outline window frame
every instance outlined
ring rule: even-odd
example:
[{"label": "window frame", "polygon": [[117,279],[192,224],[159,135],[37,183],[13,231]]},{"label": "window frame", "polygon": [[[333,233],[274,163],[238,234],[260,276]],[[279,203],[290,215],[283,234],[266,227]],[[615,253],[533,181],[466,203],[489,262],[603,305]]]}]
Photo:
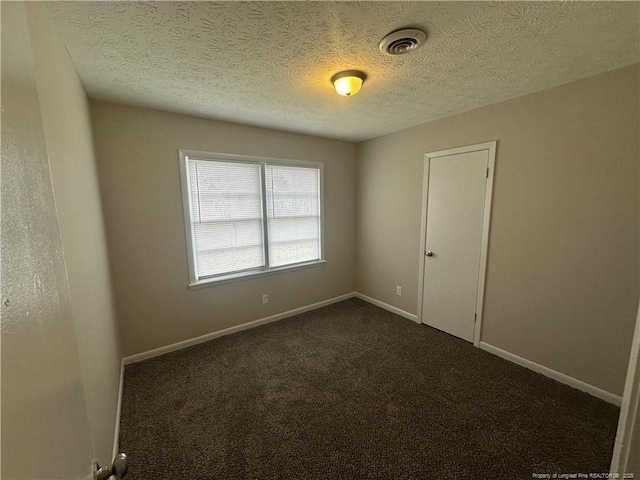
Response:
[{"label": "window frame", "polygon": [[[181,194],[187,251],[190,289],[221,284],[244,279],[264,276],[307,268],[326,264],[325,252],[324,167],[324,163],[318,162],[224,153],[219,153],[180,149],[178,150],[181,185]],[[196,160],[224,161],[236,163],[260,164],[262,222],[265,262],[265,266],[261,268],[207,277],[198,280],[197,273],[197,262],[191,203],[188,163],[189,158]],[[302,262],[271,268],[269,258],[269,241],[266,193],[266,164],[277,166],[285,166],[315,168],[319,170],[319,195],[320,259]]]}]

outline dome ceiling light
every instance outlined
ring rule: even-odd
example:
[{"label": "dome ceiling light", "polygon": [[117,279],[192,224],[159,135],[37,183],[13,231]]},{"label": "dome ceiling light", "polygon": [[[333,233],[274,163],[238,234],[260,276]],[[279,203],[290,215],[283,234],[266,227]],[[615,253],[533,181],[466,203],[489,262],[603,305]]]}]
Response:
[{"label": "dome ceiling light", "polygon": [[337,93],[343,96],[352,96],[359,92],[366,78],[366,73],[356,70],[348,70],[337,73],[331,78],[331,82],[334,86]]}]

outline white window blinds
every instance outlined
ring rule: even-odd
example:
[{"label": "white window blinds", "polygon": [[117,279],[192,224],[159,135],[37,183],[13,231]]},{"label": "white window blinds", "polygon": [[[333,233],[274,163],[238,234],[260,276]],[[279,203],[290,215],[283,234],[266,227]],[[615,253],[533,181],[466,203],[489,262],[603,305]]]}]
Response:
[{"label": "white window blinds", "polygon": [[193,239],[196,268],[198,279],[219,275],[261,268],[265,265],[260,165],[258,164],[189,159],[188,164],[191,201],[191,217],[193,225]]},{"label": "white window blinds", "polygon": [[272,165],[266,164],[266,191],[270,265],[275,267],[320,259],[320,220],[319,169],[290,166]]},{"label": "white window blinds", "polygon": [[322,244],[322,163],[317,163],[264,159],[232,155],[200,153],[194,158],[180,151],[183,176],[183,197],[188,245],[191,285],[253,275],[323,261]]}]

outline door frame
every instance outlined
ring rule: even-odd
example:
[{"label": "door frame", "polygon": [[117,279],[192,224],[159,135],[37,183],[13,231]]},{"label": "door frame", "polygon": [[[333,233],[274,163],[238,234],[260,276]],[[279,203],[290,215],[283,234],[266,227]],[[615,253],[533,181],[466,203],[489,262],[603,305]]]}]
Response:
[{"label": "door frame", "polygon": [[483,143],[426,153],[424,157],[422,211],[420,244],[419,281],[417,317],[419,323],[423,323],[423,298],[424,292],[425,250],[428,204],[428,192],[430,163],[431,159],[479,151],[488,150],[488,174],[485,192],[480,264],[478,282],[478,288],[476,300],[476,311],[477,315],[474,329],[473,346],[479,346],[482,321],[486,273],[489,232],[494,177],[497,140]]},{"label": "door frame", "polygon": [[625,472],[629,472],[631,451],[634,433],[634,427],[638,432],[640,430],[637,426],[640,422],[640,309],[639,304],[635,328],[631,349],[630,359],[627,370],[627,374],[622,399],[618,424],[611,464],[610,469],[610,473],[618,473],[622,476]]}]

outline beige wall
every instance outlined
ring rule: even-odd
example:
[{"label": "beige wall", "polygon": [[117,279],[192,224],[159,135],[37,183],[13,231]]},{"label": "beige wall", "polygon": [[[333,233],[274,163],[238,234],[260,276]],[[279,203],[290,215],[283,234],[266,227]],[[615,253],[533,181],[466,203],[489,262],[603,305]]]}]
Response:
[{"label": "beige wall", "polygon": [[[355,144],[238,125],[157,111],[97,102],[92,102],[91,109],[118,315],[123,333],[124,355],[131,355],[265,317],[351,292],[354,288]],[[325,219],[326,265],[192,290],[187,289],[189,280],[177,149],[253,155],[325,162]],[[269,304],[261,305],[261,296],[266,292],[269,296]]]},{"label": "beige wall", "polygon": [[[482,336],[480,340],[618,395],[622,393],[638,298],[639,274],[638,227],[639,164],[638,69],[636,65],[391,134],[358,145],[357,291],[412,313],[417,311],[420,222],[424,153],[493,140],[498,140]],[[395,296],[395,285],[404,286],[402,298]]]},{"label": "beige wall", "polygon": [[54,200],[37,89],[25,6],[20,2],[1,2],[0,7],[2,20],[1,83],[2,87],[1,210],[2,297],[1,349],[2,479],[86,479],[90,475],[93,452],[85,402],[69,288]]},{"label": "beige wall", "polygon": [[111,461],[120,375],[120,348],[111,291],[105,234],[99,192],[87,98],[74,66],[58,33],[46,3],[32,2],[27,5],[32,41],[37,83],[47,150],[49,158],[59,224],[70,289],[72,311],[77,337],[91,431],[98,462],[105,464]]}]

